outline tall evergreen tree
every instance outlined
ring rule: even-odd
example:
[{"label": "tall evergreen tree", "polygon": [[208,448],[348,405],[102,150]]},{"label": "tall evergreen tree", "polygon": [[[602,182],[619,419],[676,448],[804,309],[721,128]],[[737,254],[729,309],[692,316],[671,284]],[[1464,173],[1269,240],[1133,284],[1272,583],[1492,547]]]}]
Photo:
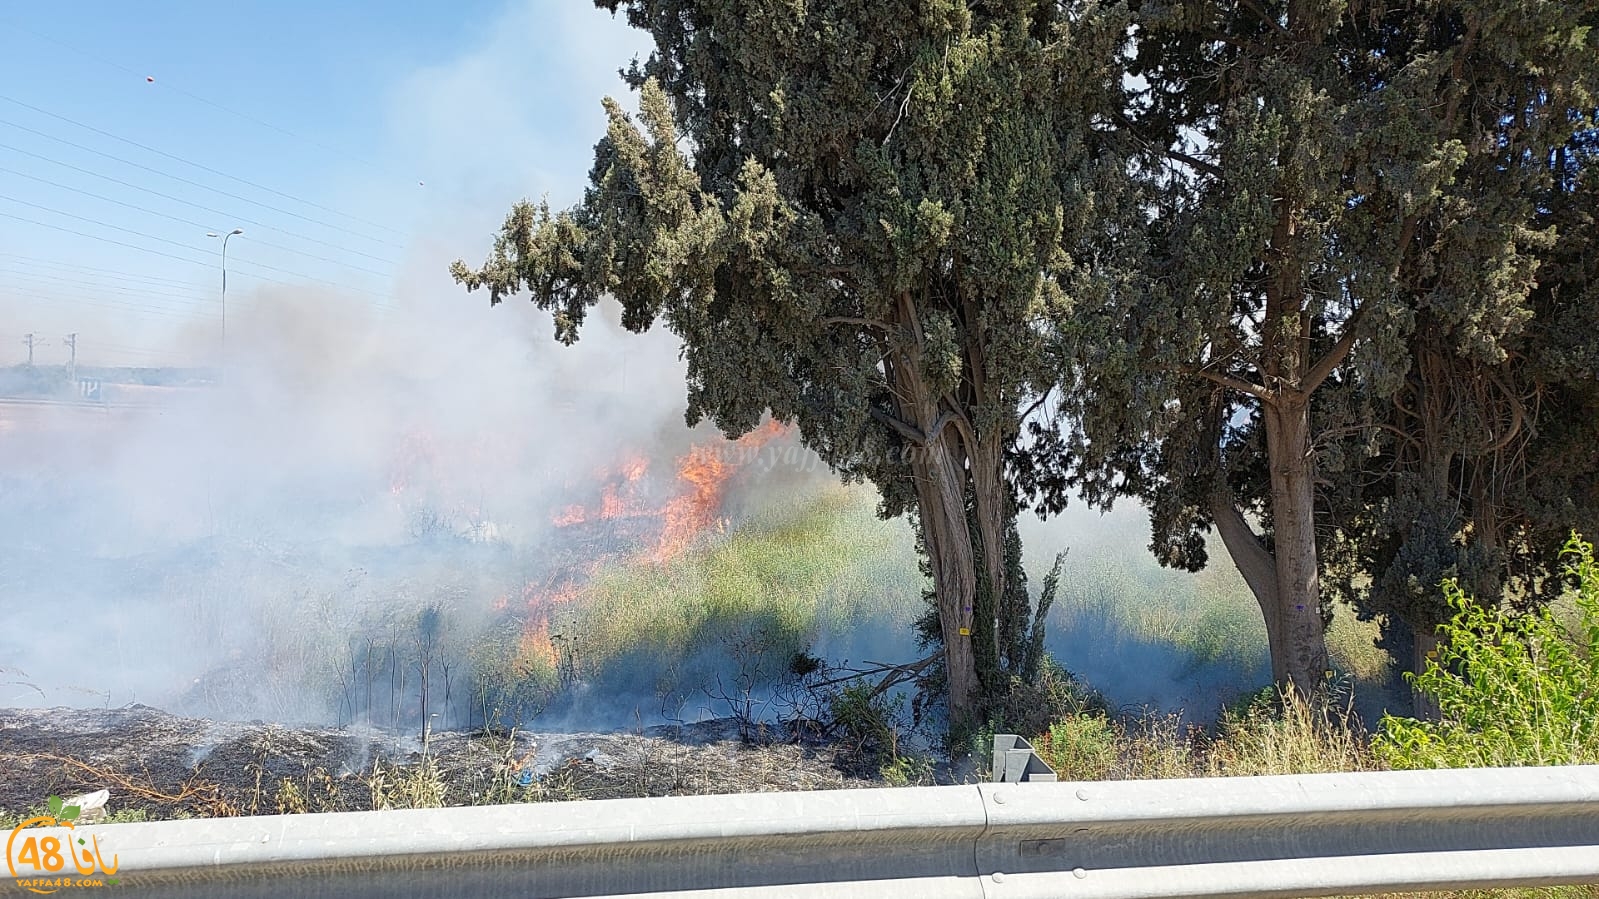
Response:
[{"label": "tall evergreen tree", "polygon": [[[1594,58],[1593,34],[1581,24],[1589,3],[1236,0],[1229,2],[1144,3],[1139,11],[1139,55],[1134,69],[1148,86],[1126,115],[1146,139],[1152,182],[1164,189],[1151,217],[1152,263],[1143,287],[1124,290],[1074,330],[1068,348],[1078,389],[1067,393],[1064,411],[1081,426],[1069,448],[1090,499],[1139,494],[1151,505],[1155,553],[1168,564],[1194,569],[1206,562],[1201,532],[1214,526],[1263,609],[1276,679],[1314,689],[1328,667],[1324,632],[1332,591],[1322,589],[1322,550],[1332,541],[1331,498],[1371,472],[1368,462],[1396,426],[1373,413],[1430,362],[1420,353],[1432,340],[1449,384],[1494,393],[1476,366],[1502,363],[1504,338],[1525,324],[1541,238],[1532,220],[1528,176],[1511,162],[1523,148],[1545,147],[1537,94],[1568,82]],[[1428,494],[1416,508],[1440,512],[1446,499]]]},{"label": "tall evergreen tree", "polygon": [[596,0],[654,38],[655,51],[626,74],[640,94],[638,121],[608,99],[609,129],[598,145],[586,197],[565,213],[527,202],[516,204],[482,267],[455,264],[453,274],[470,289],[488,288],[493,303],[521,291],[555,315],[557,340],[573,342],[590,306],[606,293],[622,302],[625,326],[642,332],[659,319],[684,341],[690,422],[711,418],[730,436],[749,430],[767,413],[798,424],[804,441],[846,478],[868,478],[882,490],[884,515],[914,511],[936,593],[952,719],[969,722],[978,709],[987,667],[1025,658],[1018,626],[1005,544],[1016,506],[1006,455],[1014,453],[1024,411],[1056,378],[1044,351],[1049,327],[1096,276],[1086,266],[1101,208],[1118,206],[1126,167],[1106,145],[1107,109],[1119,108],[1126,19],[1091,0],[729,2],[725,0]]},{"label": "tall evergreen tree", "polygon": [[[1445,231],[1429,270],[1415,276],[1418,325],[1409,336],[1410,367],[1396,392],[1373,403],[1375,455],[1333,493],[1339,537],[1332,544],[1337,586],[1365,616],[1381,619],[1390,651],[1418,671],[1435,645],[1436,627],[1449,615],[1437,586],[1444,577],[1458,578],[1482,602],[1504,599],[1521,606],[1547,601],[1559,592],[1558,552],[1570,532],[1599,530],[1599,318],[1599,245],[1596,241],[1595,103],[1599,93],[1599,47],[1582,44],[1599,12],[1568,9],[1523,10],[1495,44],[1511,50],[1510,57],[1477,59],[1471,84],[1476,152],[1451,185],[1451,216],[1461,225]],[[1482,277],[1483,261],[1495,257],[1517,256],[1518,277]]]}]

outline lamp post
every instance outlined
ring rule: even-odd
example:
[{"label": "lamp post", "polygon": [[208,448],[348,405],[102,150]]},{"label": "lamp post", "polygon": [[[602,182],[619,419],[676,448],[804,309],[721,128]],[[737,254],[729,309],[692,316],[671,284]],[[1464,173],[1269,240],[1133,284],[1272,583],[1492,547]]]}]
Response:
[{"label": "lamp post", "polygon": [[236,228],[222,235],[214,232],[208,232],[206,236],[210,238],[216,238],[220,236],[222,241],[221,250],[221,353],[225,365],[226,342],[226,283],[227,277],[226,258],[227,244],[230,237],[245,233],[240,229]]}]

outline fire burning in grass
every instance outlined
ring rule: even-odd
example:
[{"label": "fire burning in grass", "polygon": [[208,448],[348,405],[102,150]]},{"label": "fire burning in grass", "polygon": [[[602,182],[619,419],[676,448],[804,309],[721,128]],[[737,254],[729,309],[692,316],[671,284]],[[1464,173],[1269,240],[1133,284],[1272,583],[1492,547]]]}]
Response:
[{"label": "fire burning in grass", "polygon": [[678,557],[703,535],[724,526],[723,507],[729,483],[740,470],[747,467],[763,446],[790,433],[790,428],[772,420],[735,441],[718,439],[693,446],[677,460],[672,495],[663,502],[652,502],[648,480],[649,459],[642,455],[629,455],[618,464],[600,468],[595,475],[603,484],[597,506],[568,505],[551,517],[552,524],[559,528],[623,519],[633,519],[657,522],[653,537],[639,542],[654,545],[644,556],[662,564]]},{"label": "fire burning in grass", "polygon": [[[590,505],[568,504],[550,516],[557,529],[598,528],[606,537],[620,537],[626,548],[614,554],[663,566],[677,559],[707,535],[725,531],[727,521],[725,505],[733,479],[754,462],[761,448],[792,433],[790,427],[772,420],[735,441],[718,438],[694,445],[678,459],[667,491],[649,479],[650,459],[642,454],[628,454],[619,462],[598,468],[593,475],[600,484],[598,501]],[[558,607],[580,600],[585,585],[605,559],[593,556],[538,583],[525,584],[521,599],[522,635],[519,655],[527,662],[555,667],[558,655],[551,639],[551,616]],[[503,612],[510,602],[504,597],[493,606]]]}]

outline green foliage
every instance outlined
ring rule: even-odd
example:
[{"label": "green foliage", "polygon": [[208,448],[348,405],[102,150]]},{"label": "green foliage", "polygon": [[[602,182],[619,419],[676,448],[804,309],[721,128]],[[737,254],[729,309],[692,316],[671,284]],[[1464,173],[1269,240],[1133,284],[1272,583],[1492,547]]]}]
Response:
[{"label": "green foliage", "polygon": [[829,697],[829,720],[843,747],[843,759],[847,767],[876,775],[892,786],[926,785],[933,782],[932,761],[921,753],[906,750],[905,740],[912,728],[907,716],[905,696],[901,694],[885,694],[867,682],[856,682],[844,686]]},{"label": "green foliage", "polygon": [[602,572],[588,585],[561,629],[570,634],[584,675],[603,677],[613,667],[643,653],[673,681],[659,685],[664,690],[699,690],[707,649],[723,650],[727,641],[759,637],[766,660],[757,680],[767,682],[783,674],[782,666],[822,636],[843,637],[866,620],[900,628],[908,623],[920,591],[909,534],[901,527],[876,520],[861,491],[832,487],[807,505],[764,511],[727,538],[662,564],[644,561]]},{"label": "green foliage", "polygon": [[1032,741],[1037,753],[1064,780],[1104,780],[1114,777],[1121,759],[1120,741],[1124,738],[1120,728],[1104,714],[1084,713],[1065,717],[1051,724],[1047,730]]},{"label": "green foliage", "polygon": [[[1054,321],[1098,287],[1097,246],[1103,209],[1129,207],[1125,161],[1099,127],[1125,91],[1118,59],[1129,29],[1124,9],[1092,0],[1016,5],[940,0],[912,15],[890,3],[769,4],[755,14],[741,6],[692,0],[604,0],[654,39],[656,51],[626,74],[640,95],[637,119],[611,99],[584,201],[565,213],[524,202],[513,207],[486,261],[476,269],[456,261],[451,273],[470,290],[487,289],[492,303],[522,291],[554,315],[557,340],[570,343],[601,295],[618,299],[626,328],[642,332],[660,319],[684,341],[690,421],[712,420],[729,435],[748,431],[766,414],[799,424],[804,441],[846,479],[869,479],[882,493],[885,515],[917,511],[950,647],[966,637],[983,586],[1006,634],[1015,633],[1000,553],[1013,503],[1008,458],[1019,451],[1023,407],[1059,379],[1046,339]],[[958,670],[945,672],[953,709],[970,714],[978,686],[974,655],[957,652]]]},{"label": "green foliage", "polygon": [[[1336,596],[1363,601],[1367,616],[1392,616],[1429,631],[1441,613],[1431,587],[1447,573],[1488,594],[1513,571],[1531,574],[1517,589],[1530,597],[1548,569],[1531,564],[1548,538],[1599,514],[1593,479],[1599,392],[1593,389],[1592,349],[1574,347],[1593,331],[1592,175],[1599,41],[1593,5],[1516,2],[1305,4],[1266,0],[1248,4],[1141,3],[1132,73],[1149,84],[1127,115],[1143,142],[1150,199],[1125,224],[1133,283],[1105,290],[1103,304],[1079,304],[1061,342],[1077,382],[1062,394],[1062,414],[1077,427],[1059,449],[1075,475],[1050,485],[1078,487],[1091,503],[1131,493],[1152,507],[1153,550],[1164,563],[1193,570],[1208,562],[1202,532],[1241,513],[1255,530],[1230,544],[1285,622]],[[1305,620],[1273,643],[1304,685],[1320,676],[1320,633]],[[1275,562],[1322,564],[1328,552],[1336,563],[1324,591],[1302,576],[1293,590],[1275,583]]]},{"label": "green foliage", "polygon": [[1013,675],[1007,680],[1005,689],[992,698],[986,709],[987,731],[1026,734],[1041,732],[1052,720],[1088,711],[1107,712],[1108,706],[1103,696],[1083,683],[1047,655],[1040,664],[1037,676],[1029,681]]},{"label": "green foliage", "polygon": [[1563,553],[1568,574],[1577,583],[1573,598],[1579,615],[1576,629],[1568,630],[1547,608],[1516,615],[1473,602],[1454,581],[1444,581],[1443,593],[1454,615],[1442,626],[1438,654],[1411,683],[1435,700],[1441,716],[1436,723],[1386,716],[1374,747],[1379,756],[1395,768],[1462,767],[1599,763],[1599,595],[1599,571],[1591,544],[1572,536]]},{"label": "green foliage", "polygon": [[653,692],[669,707],[709,686],[734,663],[736,682],[722,685],[729,691],[765,686],[790,674],[789,662],[818,641],[849,640],[856,628],[903,628],[912,617],[921,589],[911,535],[901,523],[882,522],[873,513],[869,491],[833,485],[796,503],[790,494],[777,506],[758,510],[735,531],[696,546],[664,563],[645,559],[610,566],[596,574],[550,621],[548,645],[527,643],[521,623],[510,621],[472,646],[475,714],[500,730],[538,716],[576,679],[606,688]]},{"label": "green foliage", "polygon": [[[702,649],[713,634],[733,632],[755,621],[778,637],[785,660],[801,649],[819,631],[838,631],[863,610],[878,603],[890,610],[913,600],[906,594],[914,590],[905,575],[914,570],[912,558],[905,553],[906,536],[874,521],[860,494],[835,488],[799,509],[773,510],[753,520],[718,543],[661,564],[646,560],[602,572],[587,587],[575,624],[588,664],[596,664],[645,646],[658,653],[689,654]],[[903,565],[898,576],[888,562]]]},{"label": "green foliage", "polygon": [[888,786],[908,786],[931,785],[935,782],[931,760],[923,754],[900,754],[884,764],[879,770],[879,775]]},{"label": "green foliage", "polygon": [[[0,808],[0,831],[8,831],[28,819],[48,815],[52,815],[64,821],[76,821],[80,814],[77,810],[67,815],[68,810],[75,808],[70,806],[62,807],[59,814],[52,811],[52,807],[60,803],[62,799],[53,796],[46,804],[36,805],[13,814]],[[93,823],[99,824],[126,823],[136,823],[153,820],[149,812],[139,808],[123,808],[104,815]]]},{"label": "green foliage", "polygon": [[58,796],[52,795],[47,798],[47,805],[50,815],[61,821],[73,821],[77,819],[80,813],[80,808],[74,805],[64,806],[62,798]]},{"label": "green foliage", "polygon": [[1212,734],[1184,725],[1174,716],[1150,715],[1134,718],[1114,718],[1100,711],[1087,711],[1060,718],[1031,740],[1037,752],[1065,779],[1089,780],[1245,776],[1371,770],[1380,765],[1368,748],[1360,724],[1347,709],[1340,709],[1321,697],[1305,698],[1289,687],[1279,691],[1273,687],[1250,696],[1226,712]]},{"label": "green foliage", "polygon": [[884,696],[867,683],[854,683],[846,686],[832,697],[830,711],[832,723],[849,752],[859,755],[871,755],[891,760],[897,757],[904,729],[904,700],[902,696]]}]

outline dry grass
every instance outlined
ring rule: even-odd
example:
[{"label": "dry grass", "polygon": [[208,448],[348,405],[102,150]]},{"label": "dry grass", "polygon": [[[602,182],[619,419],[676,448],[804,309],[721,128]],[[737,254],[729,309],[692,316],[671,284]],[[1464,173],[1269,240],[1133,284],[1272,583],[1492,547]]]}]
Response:
[{"label": "dry grass", "polygon": [[1310,702],[1290,690],[1278,696],[1267,696],[1224,714],[1214,735],[1196,727],[1185,727],[1176,716],[1149,715],[1132,719],[1116,719],[1091,711],[1061,719],[1033,741],[1041,756],[1066,780],[1157,779],[1292,774],[1374,770],[1381,768],[1357,719],[1348,710],[1326,702]]},{"label": "dry grass", "polygon": [[1341,707],[1330,701],[1308,701],[1290,687],[1272,701],[1256,701],[1240,711],[1226,713],[1220,723],[1218,736],[1208,744],[1204,760],[1204,776],[1244,776],[1378,770],[1381,766],[1371,751],[1365,731],[1348,706]]}]

